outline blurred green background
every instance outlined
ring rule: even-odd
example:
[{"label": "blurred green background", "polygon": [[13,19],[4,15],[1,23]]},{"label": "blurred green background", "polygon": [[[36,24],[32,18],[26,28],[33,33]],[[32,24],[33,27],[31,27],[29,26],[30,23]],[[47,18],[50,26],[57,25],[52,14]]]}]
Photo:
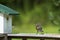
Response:
[{"label": "blurred green background", "polygon": [[41,23],[42,27],[43,27],[44,33],[49,33],[56,34],[60,33],[60,0],[0,0],[0,4],[6,5],[7,6],[17,11],[17,13],[18,11],[20,15],[13,16],[13,21],[11,22],[13,22],[12,26],[13,24],[13,32],[11,33],[36,33],[36,29],[35,24],[37,23]]}]

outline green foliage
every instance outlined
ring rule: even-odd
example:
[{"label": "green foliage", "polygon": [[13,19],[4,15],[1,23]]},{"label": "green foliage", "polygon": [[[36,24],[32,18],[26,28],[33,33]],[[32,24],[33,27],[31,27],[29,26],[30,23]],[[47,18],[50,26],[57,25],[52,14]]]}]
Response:
[{"label": "green foliage", "polygon": [[[42,24],[42,26],[44,26],[47,25],[48,23],[53,24],[57,26],[58,25],[59,26],[60,25],[60,0],[0,0],[0,3],[4,4],[18,11],[18,12],[21,12],[19,13],[20,14],[19,16],[15,16],[13,17],[13,25],[17,26],[16,29],[14,29],[15,34],[17,32],[19,32],[19,31],[16,31],[16,30],[20,30],[20,27],[21,27],[21,30],[23,29],[23,31],[20,31],[20,32],[25,32],[25,30],[29,30],[29,32],[36,32],[36,30],[32,28],[35,28],[35,26],[34,25],[39,22]],[[47,28],[48,31],[47,32],[50,32],[50,29],[52,29],[53,30],[53,28],[48,29],[49,28],[49,26]],[[54,30],[57,32],[57,31],[55,30],[56,28]],[[28,31],[26,31],[27,33]],[[19,27],[17,28],[17,27]],[[44,29],[45,30],[45,28]],[[26,29],[24,30],[24,29]],[[32,30],[34,30],[32,31]],[[17,25],[18,25],[18,26]],[[57,29],[58,29],[58,28]],[[16,32],[15,31],[16,31]],[[52,31],[53,32],[53,31]]]}]

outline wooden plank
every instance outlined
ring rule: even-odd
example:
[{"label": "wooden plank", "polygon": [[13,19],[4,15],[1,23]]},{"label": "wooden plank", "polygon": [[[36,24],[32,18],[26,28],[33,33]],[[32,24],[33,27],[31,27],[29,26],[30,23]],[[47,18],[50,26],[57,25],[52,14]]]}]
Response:
[{"label": "wooden plank", "polygon": [[56,35],[46,34],[40,35],[42,34],[36,35],[38,34],[8,34],[8,37],[15,38],[34,38],[39,39],[40,38],[51,39],[60,39],[60,35]]},{"label": "wooden plank", "polygon": [[0,34],[0,40],[7,40],[7,34]]},{"label": "wooden plank", "polygon": [[13,38],[22,38],[22,40],[27,40],[28,38],[37,39],[43,40],[46,39],[51,39],[60,40],[60,35],[54,35],[48,34],[50,35],[46,34],[42,35],[40,34],[36,35],[38,34],[0,34],[0,40],[3,40],[1,39],[6,40],[11,40]]},{"label": "wooden plank", "polygon": [[0,38],[0,40],[5,40],[2,38]]},{"label": "wooden plank", "polygon": [[3,40],[9,40],[7,38],[7,34],[2,34],[4,35]]},{"label": "wooden plank", "polygon": [[0,34],[0,38],[6,36],[4,34]]}]

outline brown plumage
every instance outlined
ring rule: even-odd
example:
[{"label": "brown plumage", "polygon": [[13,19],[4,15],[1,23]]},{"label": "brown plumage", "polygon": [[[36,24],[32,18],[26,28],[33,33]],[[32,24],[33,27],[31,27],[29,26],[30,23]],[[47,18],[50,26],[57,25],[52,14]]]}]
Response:
[{"label": "brown plumage", "polygon": [[41,24],[36,24],[36,27],[37,33],[41,32],[42,34],[43,30]]}]

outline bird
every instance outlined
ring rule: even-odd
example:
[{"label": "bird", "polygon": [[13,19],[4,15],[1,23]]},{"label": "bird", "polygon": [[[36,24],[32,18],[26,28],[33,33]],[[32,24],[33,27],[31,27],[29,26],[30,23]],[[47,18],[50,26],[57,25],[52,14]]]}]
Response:
[{"label": "bird", "polygon": [[37,33],[36,33],[37,35],[40,31],[41,33],[42,34],[43,34],[43,30],[41,24],[37,23],[36,26]]}]

